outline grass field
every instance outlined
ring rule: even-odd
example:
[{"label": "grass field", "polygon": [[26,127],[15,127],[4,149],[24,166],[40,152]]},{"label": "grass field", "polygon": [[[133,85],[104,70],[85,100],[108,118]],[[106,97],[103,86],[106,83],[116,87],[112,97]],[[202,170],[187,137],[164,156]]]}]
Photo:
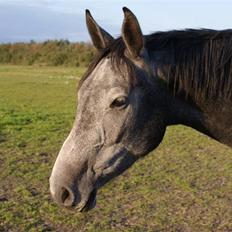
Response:
[{"label": "grass field", "polygon": [[82,214],[57,207],[50,199],[48,181],[54,161],[59,150],[72,125],[75,113],[76,103],[76,88],[78,80],[85,69],[34,67],[0,66],[0,231],[114,231],[172,231],[187,232],[222,231],[227,232],[232,231],[232,150],[186,127],[176,126],[168,129],[163,142],[157,150],[138,162],[124,174],[108,184],[98,192],[98,201],[95,209],[87,213]]}]

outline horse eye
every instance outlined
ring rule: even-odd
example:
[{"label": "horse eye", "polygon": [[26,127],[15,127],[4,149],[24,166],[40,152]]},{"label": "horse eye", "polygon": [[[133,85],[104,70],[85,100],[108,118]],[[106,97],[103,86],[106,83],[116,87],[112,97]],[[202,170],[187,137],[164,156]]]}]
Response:
[{"label": "horse eye", "polygon": [[127,104],[127,98],[125,97],[120,97],[116,98],[111,104],[110,107],[113,108],[117,108],[115,107],[120,108],[125,107]]}]

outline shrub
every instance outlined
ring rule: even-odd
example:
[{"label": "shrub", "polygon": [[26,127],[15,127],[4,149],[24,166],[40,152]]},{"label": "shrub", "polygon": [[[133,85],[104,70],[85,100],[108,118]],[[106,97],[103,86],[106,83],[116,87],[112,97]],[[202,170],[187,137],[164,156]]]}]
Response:
[{"label": "shrub", "polygon": [[86,66],[89,64],[95,53],[93,46],[87,43],[71,43],[67,40],[48,40],[41,43],[37,43],[32,40],[28,43],[1,44],[0,45],[0,63],[3,64],[29,65],[38,65],[57,66],[61,65],[70,66]]}]

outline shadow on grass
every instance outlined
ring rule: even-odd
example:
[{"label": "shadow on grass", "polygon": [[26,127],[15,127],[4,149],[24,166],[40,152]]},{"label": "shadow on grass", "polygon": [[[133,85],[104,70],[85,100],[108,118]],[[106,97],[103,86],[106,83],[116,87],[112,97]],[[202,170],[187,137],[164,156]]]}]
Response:
[{"label": "shadow on grass", "polygon": [[0,125],[0,143],[2,143],[6,141],[6,138],[3,132],[3,127],[4,126]]}]

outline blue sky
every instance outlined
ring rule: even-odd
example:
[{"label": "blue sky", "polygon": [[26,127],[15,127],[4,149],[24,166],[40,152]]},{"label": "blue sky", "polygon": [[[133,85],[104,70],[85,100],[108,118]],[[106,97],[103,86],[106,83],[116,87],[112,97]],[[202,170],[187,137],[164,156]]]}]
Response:
[{"label": "blue sky", "polygon": [[85,9],[90,9],[92,14],[99,24],[114,36],[119,36],[123,18],[122,7],[126,6],[134,12],[139,21],[144,34],[148,34],[155,31],[188,28],[206,28],[221,29],[232,28],[232,0],[178,0],[98,0],[42,0],[0,0],[0,43],[5,42],[28,41],[32,39],[38,41],[43,41],[49,39],[68,39],[71,41],[90,41],[85,24]]}]

